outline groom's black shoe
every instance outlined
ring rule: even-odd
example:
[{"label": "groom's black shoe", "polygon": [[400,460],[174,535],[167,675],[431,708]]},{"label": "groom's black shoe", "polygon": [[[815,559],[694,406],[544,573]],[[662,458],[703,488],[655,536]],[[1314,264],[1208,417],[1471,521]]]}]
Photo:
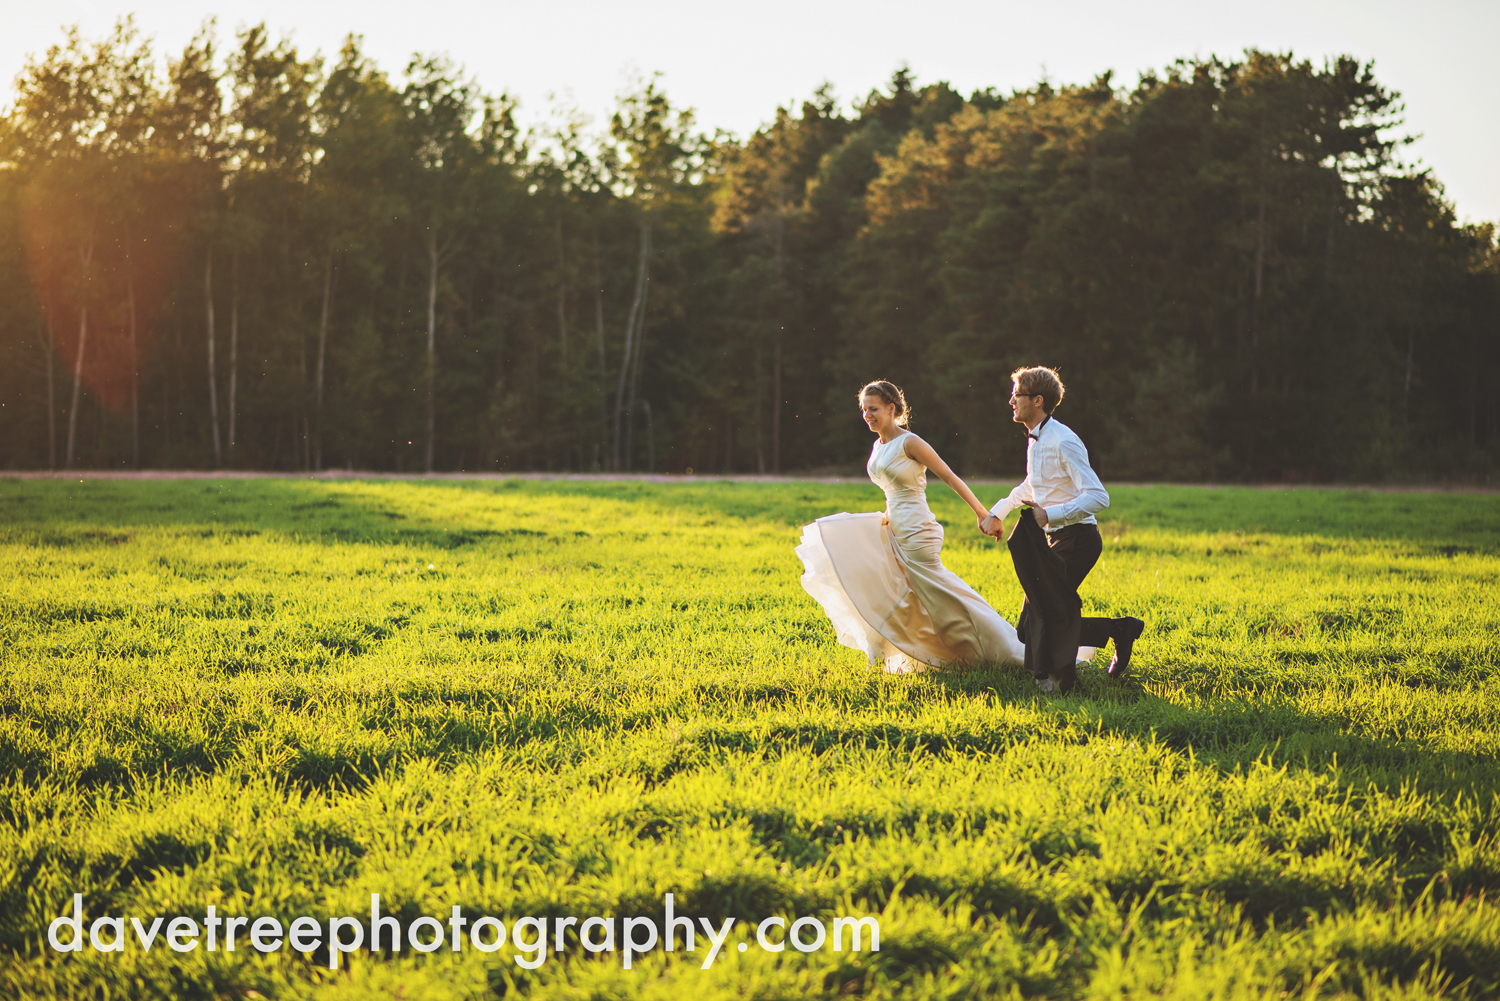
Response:
[{"label": "groom's black shoe", "polygon": [[1134,642],[1141,636],[1145,624],[1143,620],[1135,617],[1123,617],[1118,631],[1114,636],[1115,653],[1108,668],[1108,676],[1113,679],[1119,679],[1127,670],[1131,660]]}]

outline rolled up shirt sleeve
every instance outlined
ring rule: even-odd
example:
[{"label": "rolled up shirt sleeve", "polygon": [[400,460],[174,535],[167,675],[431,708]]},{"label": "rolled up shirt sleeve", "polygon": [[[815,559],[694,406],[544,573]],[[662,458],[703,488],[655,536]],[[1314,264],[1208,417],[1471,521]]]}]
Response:
[{"label": "rolled up shirt sleeve", "polygon": [[1109,496],[1089,462],[1086,448],[1076,438],[1058,443],[1058,457],[1072,484],[1074,497],[1070,500],[1046,509],[1049,524],[1068,524],[1097,513],[1109,506]]},{"label": "rolled up shirt sleeve", "polygon": [[1033,491],[1029,475],[1004,498],[993,506],[990,510],[992,514],[1002,520],[1015,510],[1027,504],[1033,503]]}]

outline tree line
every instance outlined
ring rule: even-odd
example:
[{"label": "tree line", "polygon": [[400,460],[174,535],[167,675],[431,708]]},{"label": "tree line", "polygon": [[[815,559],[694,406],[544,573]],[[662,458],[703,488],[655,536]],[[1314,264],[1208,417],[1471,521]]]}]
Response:
[{"label": "tree line", "polygon": [[771,472],[856,468],[869,444],[853,395],[863,380],[888,377],[906,387],[920,432],[965,474],[1017,473],[1025,444],[1008,420],[1008,373],[1019,364],[1057,365],[1069,388],[1059,416],[1081,433],[1105,475],[1118,479],[1488,479],[1500,454],[1500,259],[1493,225],[1461,225],[1435,177],[1400,159],[1401,103],[1365,63],[1250,51],[1239,60],[1187,59],[1122,88],[1107,73],[1086,84],[968,94],[897,71],[888,84],[846,108],[826,86],[742,139],[703,128],[650,77],[635,82],[600,129],[564,108],[544,127],[520,129],[513,99],[489,94],[443,56],[417,56],[394,78],[349,39],[334,59],[308,55],[256,25],[223,40],[210,21],[181,53],[162,61],[127,19],[98,41],[73,31],[21,71],[0,126],[0,466],[7,468],[170,468]]}]

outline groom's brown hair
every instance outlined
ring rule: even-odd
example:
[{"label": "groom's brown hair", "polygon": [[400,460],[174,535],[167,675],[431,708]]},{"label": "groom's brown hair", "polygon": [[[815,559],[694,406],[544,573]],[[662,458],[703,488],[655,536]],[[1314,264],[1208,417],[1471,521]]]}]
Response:
[{"label": "groom's brown hair", "polygon": [[1016,388],[1016,394],[1024,396],[1043,396],[1043,410],[1050,415],[1056,406],[1062,401],[1065,391],[1062,381],[1055,370],[1047,367],[1035,366],[1019,368],[1012,373],[1011,378]]}]

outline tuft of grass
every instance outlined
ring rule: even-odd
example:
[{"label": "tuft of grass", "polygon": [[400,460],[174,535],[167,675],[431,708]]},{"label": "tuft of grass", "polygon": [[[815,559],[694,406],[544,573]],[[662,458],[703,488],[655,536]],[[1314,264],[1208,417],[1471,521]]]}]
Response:
[{"label": "tuft of grass", "polygon": [[[160,483],[0,481],[0,990],[14,997],[422,996],[427,997],[900,997],[1493,997],[1500,993],[1500,660],[1500,519],[1487,496],[1121,487],[1101,524],[1106,552],[1083,589],[1087,609],[1147,619],[1131,678],[1111,683],[1095,664],[1074,697],[1043,696],[1013,668],[886,677],[843,648],[798,582],[797,527],[820,514],[881,507],[873,486],[803,484],[229,480]],[[52,953],[45,930],[77,892],[89,916],[222,915],[361,915],[378,892],[388,914],[415,916],[661,916],[664,893],[694,917],[739,919],[712,970],[699,969],[703,952],[591,956],[572,943],[535,972],[515,964],[516,952],[350,955],[341,971],[292,951]],[[1012,619],[1021,599],[1005,550],[975,533],[968,511],[934,487],[948,564]],[[879,914],[880,952],[766,953],[748,924],[766,916]]]}]

